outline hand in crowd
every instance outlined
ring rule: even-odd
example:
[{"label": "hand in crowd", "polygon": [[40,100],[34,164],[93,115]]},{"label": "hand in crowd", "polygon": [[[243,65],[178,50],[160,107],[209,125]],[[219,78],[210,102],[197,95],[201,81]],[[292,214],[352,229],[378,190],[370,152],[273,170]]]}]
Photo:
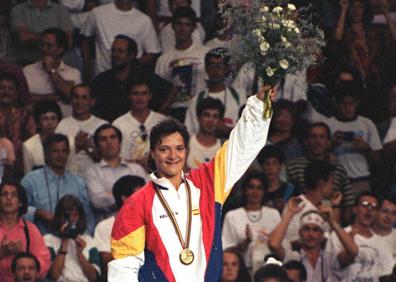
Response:
[{"label": "hand in crowd", "polygon": [[293,215],[297,214],[298,213],[304,208],[305,204],[300,203],[303,201],[297,196],[295,197],[290,198],[287,204],[287,211]]},{"label": "hand in crowd", "polygon": [[44,68],[47,72],[51,72],[51,70],[55,68],[55,64],[56,62],[54,58],[50,56],[45,56],[44,58],[43,56],[42,63]]},{"label": "hand in crowd", "polygon": [[19,240],[14,241],[10,240],[8,240],[7,236],[5,236],[2,241],[1,244],[1,253],[3,257],[17,254],[17,253],[22,251],[22,242]]},{"label": "hand in crowd", "polygon": [[81,236],[77,236],[74,240],[76,244],[76,252],[78,253],[82,253],[82,252],[86,246],[86,242],[83,240]]},{"label": "hand in crowd", "polygon": [[344,134],[340,131],[336,131],[333,135],[332,138],[332,142],[335,147],[339,146],[340,145],[345,142],[344,138]]},{"label": "hand in crowd", "polygon": [[369,146],[367,142],[361,137],[356,137],[358,138],[354,138],[352,142],[352,148],[355,149],[355,150],[363,153],[368,151],[370,147]]},{"label": "hand in crowd", "polygon": [[330,200],[332,206],[337,206],[341,205],[341,204],[343,197],[342,193],[338,191],[334,192]]},{"label": "hand in crowd", "polygon": [[349,0],[340,0],[339,2],[341,10],[345,10],[348,9],[349,5]]},{"label": "hand in crowd", "polygon": [[270,94],[270,98],[272,102],[275,102],[277,99],[278,91],[278,87],[272,87],[268,85],[265,85],[260,89],[256,95],[256,96],[259,100],[264,101],[265,93],[270,90],[271,90]]},{"label": "hand in crowd", "polygon": [[324,221],[325,220],[330,223],[330,222],[338,220],[335,217],[334,211],[331,205],[327,205],[323,204],[318,207],[319,214],[323,217]]}]

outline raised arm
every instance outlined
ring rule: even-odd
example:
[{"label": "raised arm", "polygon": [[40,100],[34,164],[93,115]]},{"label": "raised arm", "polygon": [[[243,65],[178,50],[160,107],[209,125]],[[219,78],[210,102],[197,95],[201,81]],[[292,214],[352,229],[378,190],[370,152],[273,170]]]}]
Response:
[{"label": "raised arm", "polygon": [[335,31],[334,36],[336,41],[340,41],[342,40],[345,28],[345,23],[347,12],[348,12],[349,0],[340,0],[340,14],[337,22]]},{"label": "raised arm", "polygon": [[302,201],[297,197],[293,197],[288,201],[287,207],[283,213],[281,218],[281,222],[276,226],[269,236],[268,245],[271,251],[275,252],[279,257],[283,259],[285,255],[285,251],[282,246],[282,242],[285,236],[288,227],[290,222],[296,213],[302,210],[303,206],[298,205]]}]

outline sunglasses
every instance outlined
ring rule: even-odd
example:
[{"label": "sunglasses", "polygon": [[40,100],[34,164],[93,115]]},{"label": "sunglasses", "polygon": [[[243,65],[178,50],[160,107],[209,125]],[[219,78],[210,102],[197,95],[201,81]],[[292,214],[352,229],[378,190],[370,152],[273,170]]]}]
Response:
[{"label": "sunglasses", "polygon": [[142,139],[144,142],[147,141],[148,137],[148,135],[146,131],[146,128],[144,124],[141,124],[139,127],[140,131],[140,135]]},{"label": "sunglasses", "polygon": [[302,230],[307,232],[310,231],[318,233],[322,231],[323,230],[319,227],[313,227],[304,225],[304,226],[301,227]]},{"label": "sunglasses", "polygon": [[359,206],[367,209],[376,209],[377,207],[377,203],[370,203],[366,201],[363,201],[359,203]]}]

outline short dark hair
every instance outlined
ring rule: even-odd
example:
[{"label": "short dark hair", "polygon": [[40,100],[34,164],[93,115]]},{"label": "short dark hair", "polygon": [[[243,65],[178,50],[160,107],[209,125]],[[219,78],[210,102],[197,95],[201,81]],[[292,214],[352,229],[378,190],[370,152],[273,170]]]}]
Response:
[{"label": "short dark hair", "polygon": [[287,282],[289,281],[288,276],[286,270],[279,265],[270,263],[263,266],[259,269],[256,272],[254,276],[254,281],[256,282],[260,282],[265,281],[265,279],[273,278],[278,280],[278,282]]},{"label": "short dark hair", "polygon": [[43,147],[44,153],[47,153],[51,145],[55,143],[65,142],[66,143],[68,148],[70,149],[69,141],[66,135],[55,133],[56,134],[49,135],[45,140],[43,143]]},{"label": "short dark hair", "polygon": [[136,188],[141,187],[145,185],[145,180],[142,178],[138,176],[132,175],[127,175],[118,179],[114,184],[112,190],[113,196],[114,196],[117,208],[119,209],[121,208],[123,204],[122,197],[128,197],[133,194]]},{"label": "short dark hair", "polygon": [[[253,171],[251,172],[246,174],[242,180],[241,187],[242,188],[241,203],[242,206],[246,206],[247,203],[246,190],[249,183],[252,179],[256,179],[260,181],[262,183],[263,187],[263,191],[265,191],[266,182],[265,178],[263,174],[257,171]],[[264,204],[265,196],[264,194],[262,201]]]},{"label": "short dark hair", "polygon": [[175,23],[177,19],[182,18],[189,18],[195,26],[197,19],[195,11],[190,7],[178,7],[178,9],[177,7],[173,13],[172,20],[173,25]]},{"label": "short dark hair", "polygon": [[307,272],[305,266],[300,262],[295,260],[291,260],[284,264],[283,267],[287,270],[296,270],[298,271],[300,280],[305,281],[307,278]]},{"label": "short dark hair", "polygon": [[151,83],[150,80],[141,76],[137,76],[132,79],[128,80],[127,85],[128,90],[131,91],[133,87],[137,86],[146,85],[149,89],[150,93],[152,91],[151,87]]},{"label": "short dark hair", "polygon": [[13,273],[15,274],[18,261],[19,260],[24,258],[31,259],[35,262],[36,270],[38,272],[40,272],[41,266],[39,261],[32,253],[26,252],[20,252],[15,255],[11,263],[11,268]]},{"label": "short dark hair", "polygon": [[325,161],[319,160],[314,160],[307,165],[304,171],[304,175],[305,187],[308,190],[314,190],[317,186],[320,180],[327,181],[328,181],[335,169],[335,167],[329,163]]},{"label": "short dark hair", "polygon": [[33,115],[35,122],[37,125],[39,124],[41,115],[46,114],[44,113],[52,112],[56,114],[59,121],[62,119],[62,114],[61,110],[59,106],[55,101],[42,100],[37,102],[34,106],[33,111]]},{"label": "short dark hair", "polygon": [[229,54],[229,50],[226,48],[222,47],[218,47],[213,49],[206,53],[205,58],[205,65],[206,67],[208,63],[210,58],[214,57],[215,58],[222,58],[224,63],[224,64],[228,66],[231,62],[231,58]]},{"label": "short dark hair", "polygon": [[128,52],[129,54],[133,53],[137,54],[138,52],[138,46],[135,40],[123,34],[119,34],[115,37],[114,41],[118,39],[127,41],[128,43]]},{"label": "short dark hair", "polygon": [[59,28],[53,27],[51,28],[45,29],[42,33],[42,35],[51,34],[55,36],[55,39],[56,43],[59,47],[63,47],[62,57],[64,55],[68,48],[69,44],[68,38],[66,32]]},{"label": "short dark hair", "polygon": [[19,183],[13,180],[9,179],[3,179],[3,180],[0,185],[0,194],[3,189],[4,186],[12,186],[16,188],[18,198],[20,205],[18,211],[18,216],[22,216],[27,212],[28,204],[28,199],[26,191],[23,186]]},{"label": "short dark hair", "polygon": [[197,117],[200,117],[203,111],[209,109],[215,109],[219,111],[220,117],[221,118],[225,117],[224,116],[225,108],[223,103],[218,99],[210,97],[207,97],[200,101],[197,106],[197,110],[196,113]]},{"label": "short dark hair", "polygon": [[118,128],[111,124],[104,124],[100,126],[99,126],[94,133],[94,134],[93,138],[95,146],[98,147],[99,145],[99,140],[100,136],[99,135],[101,131],[108,129],[114,129],[118,139],[119,139],[120,143],[122,142],[122,132]]},{"label": "short dark hair", "polygon": [[395,205],[396,205],[396,197],[395,195],[391,193],[388,193],[384,195],[381,199],[381,206],[383,202],[386,201],[390,202]]},{"label": "short dark hair", "polygon": [[364,191],[360,193],[359,193],[356,197],[354,205],[357,206],[359,205],[361,198],[366,196],[368,197],[372,197],[376,199],[378,203],[378,205],[381,205],[381,198],[375,193],[371,191]]},{"label": "short dark hair", "polygon": [[85,232],[87,225],[86,215],[82,204],[78,197],[68,194],[62,197],[58,202],[55,208],[54,216],[51,225],[52,229],[55,234],[59,234],[61,228],[64,223],[63,220],[65,216],[65,212],[69,210],[77,210],[79,214],[79,219],[76,225],[79,234],[83,234]]},{"label": "short dark hair", "polygon": [[257,157],[259,164],[263,164],[264,162],[265,161],[271,158],[274,158],[278,160],[280,164],[283,164],[285,160],[285,157],[283,151],[276,146],[272,145],[267,145],[260,151]]},{"label": "short dark hair", "polygon": [[71,99],[74,94],[74,91],[78,88],[85,88],[89,89],[89,91],[91,98],[94,98],[94,90],[93,92],[91,86],[85,83],[79,83],[81,84],[77,84],[72,87],[70,91],[70,97]]},{"label": "short dark hair", "polygon": [[315,122],[308,125],[306,131],[306,136],[304,137],[308,138],[311,130],[314,128],[320,127],[325,129],[327,134],[328,138],[331,139],[331,130],[329,126],[326,123],[322,122]]},{"label": "short dark hair", "polygon": [[167,119],[158,123],[151,129],[150,136],[150,150],[154,150],[155,147],[160,143],[162,138],[174,133],[178,133],[182,136],[184,143],[184,144],[187,148],[189,145],[189,139],[190,137],[187,130],[186,126],[174,119]]},{"label": "short dark hair", "polygon": [[361,96],[361,88],[359,87],[358,86],[357,82],[351,81],[340,81],[335,87],[334,92],[334,96],[337,102],[339,102],[342,98],[349,97],[360,98]]}]

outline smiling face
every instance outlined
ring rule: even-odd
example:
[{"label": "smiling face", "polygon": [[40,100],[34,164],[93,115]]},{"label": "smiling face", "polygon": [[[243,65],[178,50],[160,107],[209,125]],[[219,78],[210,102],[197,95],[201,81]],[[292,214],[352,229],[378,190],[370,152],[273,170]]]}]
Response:
[{"label": "smiling face", "polygon": [[151,156],[155,163],[156,168],[158,173],[160,177],[165,177],[171,180],[174,179],[180,178],[183,169],[185,164],[186,158],[187,149],[186,145],[182,136],[179,132],[176,132],[162,137],[159,143],[155,145],[154,149],[151,150]]},{"label": "smiling face", "polygon": [[16,104],[18,97],[17,87],[14,81],[12,80],[7,79],[3,79],[1,80],[0,81],[0,102],[5,105],[12,105]]},{"label": "smiling face", "polygon": [[310,154],[316,157],[318,157],[322,156],[327,153],[330,147],[331,141],[327,131],[326,128],[319,126],[310,129],[306,140],[306,145],[308,150]]},{"label": "smiling face", "polygon": [[294,119],[292,114],[291,114],[289,110],[285,109],[283,109],[277,113],[274,117],[275,118],[274,123],[274,125],[277,131],[282,132],[290,132],[293,127],[294,123]]},{"label": "smiling face", "polygon": [[91,110],[91,108],[94,104],[95,100],[93,99],[91,95],[91,91],[89,87],[82,86],[80,87],[74,88],[73,93],[71,93],[71,102],[73,110],[73,115],[76,116],[80,116],[89,115]]}]

